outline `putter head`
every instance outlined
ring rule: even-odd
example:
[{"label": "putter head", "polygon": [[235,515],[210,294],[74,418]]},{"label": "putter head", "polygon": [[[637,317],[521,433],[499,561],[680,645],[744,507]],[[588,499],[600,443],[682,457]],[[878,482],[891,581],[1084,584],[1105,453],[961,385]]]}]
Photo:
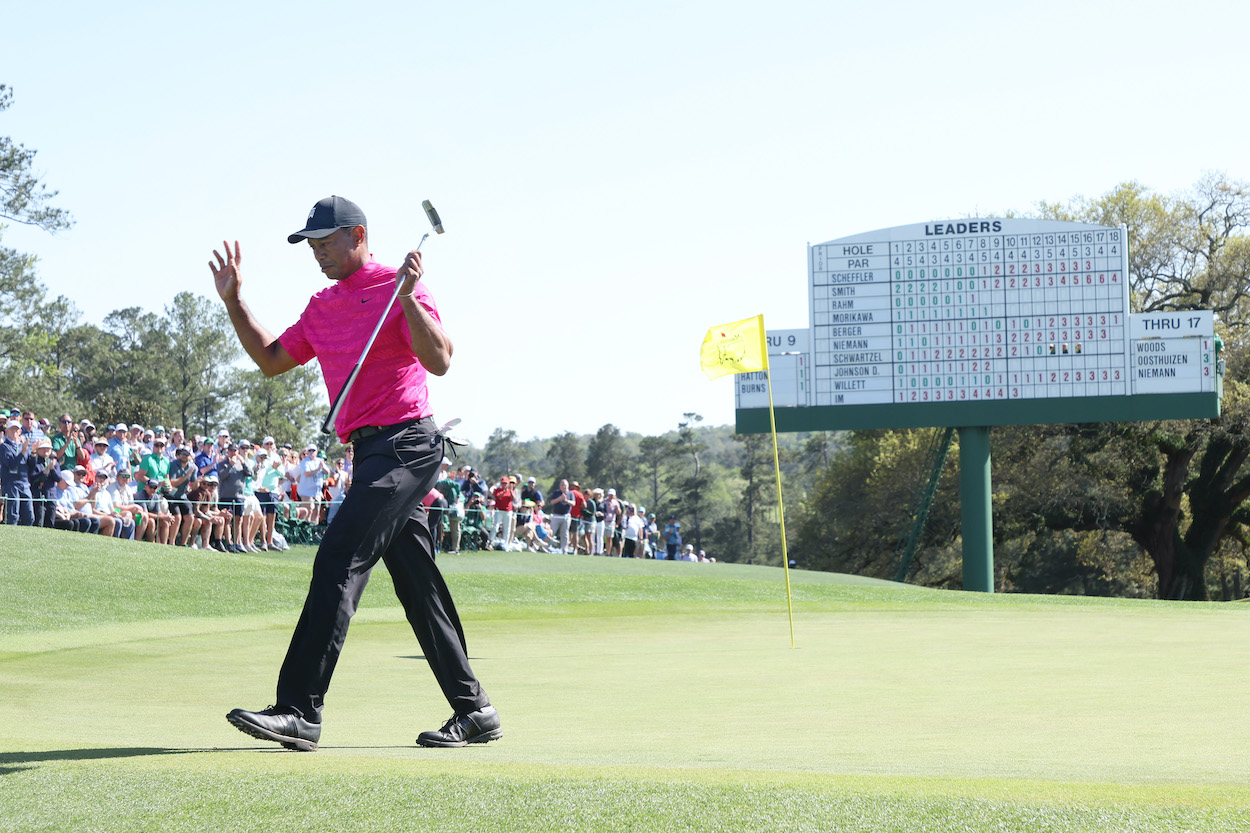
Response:
[{"label": "putter head", "polygon": [[432,227],[437,234],[444,234],[443,226],[436,210],[429,200],[424,200],[422,206]]}]

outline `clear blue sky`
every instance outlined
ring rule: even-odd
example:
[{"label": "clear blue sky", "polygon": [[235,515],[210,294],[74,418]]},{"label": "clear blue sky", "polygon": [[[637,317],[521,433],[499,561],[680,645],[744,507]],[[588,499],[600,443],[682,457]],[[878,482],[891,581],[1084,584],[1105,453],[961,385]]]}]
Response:
[{"label": "clear blue sky", "polygon": [[516,429],[523,438],[595,430],[605,423],[652,435],[673,428],[684,411],[699,411],[710,425],[733,421],[731,381],[704,379],[697,352],[708,326],[763,313],[770,329],[808,324],[805,245],[886,226],[1031,208],[1038,201],[1097,195],[1130,178],[1167,193],[1186,187],[1210,170],[1249,179],[1247,114],[1239,99],[1250,5],[1235,2],[865,3],[736,2],[328,3],[101,4],[73,2],[9,4],[0,81],[15,89],[15,105],[0,118],[0,133],[38,151],[36,165],[78,224],[56,236],[14,225],[5,230],[3,244],[39,255],[39,276],[52,292],[73,298],[89,322],[131,304],[158,312],[184,289],[215,298],[206,262],[224,237],[241,240],[247,300],[275,335],[291,323],[322,280],[306,247],[285,243],[318,198],[337,192],[363,205],[377,258],[395,265],[425,230],[421,199],[438,207],[448,233],[425,244],[427,277],[457,348],[451,373],[431,386],[438,417],[462,416],[465,435],[481,445],[497,425]]}]

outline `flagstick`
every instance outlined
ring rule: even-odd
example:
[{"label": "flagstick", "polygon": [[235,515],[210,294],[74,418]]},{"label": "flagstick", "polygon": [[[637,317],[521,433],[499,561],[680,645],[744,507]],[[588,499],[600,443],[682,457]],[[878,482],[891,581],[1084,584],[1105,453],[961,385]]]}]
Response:
[{"label": "flagstick", "polygon": [[783,557],[783,567],[785,578],[791,644],[791,648],[795,650],[795,643],[791,586],[788,568],[789,562],[786,535],[778,446],[771,383],[771,370],[765,370],[769,400],[769,411],[774,457],[774,463],[781,532],[781,546]]},{"label": "flagstick", "polygon": [[774,465],[781,532],[781,545],[783,557],[783,570],[785,578],[791,645],[793,651],[795,644],[791,585],[788,567],[789,562],[784,513],[778,444],[771,381],[771,369],[769,365],[766,332],[762,313],[758,318],[758,327],[761,343],[760,347],[768,394],[770,426],[774,456]]}]

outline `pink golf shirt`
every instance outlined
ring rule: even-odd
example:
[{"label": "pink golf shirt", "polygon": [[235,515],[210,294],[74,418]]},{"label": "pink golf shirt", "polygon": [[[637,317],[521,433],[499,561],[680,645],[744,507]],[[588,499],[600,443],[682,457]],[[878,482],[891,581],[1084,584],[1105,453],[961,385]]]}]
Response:
[{"label": "pink golf shirt", "polygon": [[[319,360],[331,402],[337,397],[378,320],[381,310],[394,294],[396,269],[377,264],[372,258],[369,263],[350,276],[313,295],[298,321],[282,334],[278,341],[300,366],[315,358]],[[408,326],[398,301],[390,311],[337,417],[335,431],[343,443],[356,428],[373,425],[384,426],[430,415],[426,370],[413,353]],[[435,303],[420,280],[414,288],[414,299],[442,324]]]}]

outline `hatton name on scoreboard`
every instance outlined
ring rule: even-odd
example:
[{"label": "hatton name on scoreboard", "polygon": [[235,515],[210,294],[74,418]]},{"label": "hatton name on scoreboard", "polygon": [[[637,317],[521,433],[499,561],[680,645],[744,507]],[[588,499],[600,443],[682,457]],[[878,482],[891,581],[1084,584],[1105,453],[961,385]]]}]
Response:
[{"label": "hatton name on scoreboard", "polygon": [[[768,331],[775,404],[820,412],[817,422],[838,427],[901,427],[1094,421],[1217,416],[1220,391],[1211,311],[1130,314],[1127,231],[1123,228],[1057,221],[1002,218],[922,223],[878,230],[809,246],[809,330]],[[738,410],[768,408],[762,374],[740,374],[735,388]]]}]

